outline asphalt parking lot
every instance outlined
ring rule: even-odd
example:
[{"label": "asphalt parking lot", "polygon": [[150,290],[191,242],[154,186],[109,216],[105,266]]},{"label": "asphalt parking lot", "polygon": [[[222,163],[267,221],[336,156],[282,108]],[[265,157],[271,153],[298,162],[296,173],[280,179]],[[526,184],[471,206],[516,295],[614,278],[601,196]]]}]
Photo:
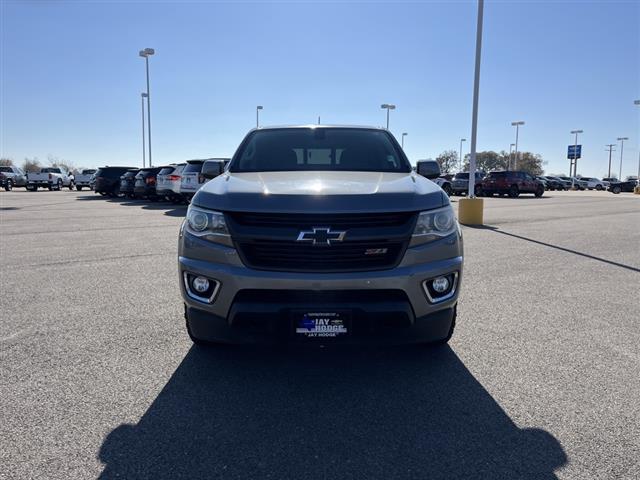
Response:
[{"label": "asphalt parking lot", "polygon": [[640,477],[640,247],[640,196],[602,192],[549,192],[542,198],[485,198],[485,228],[465,228],[465,276],[456,333],[448,348],[411,347],[351,349],[261,349],[234,347],[204,349],[193,347],[186,334],[177,282],[177,231],[186,208],[120,199],[106,199],[89,192],[14,192],[0,192],[1,263],[0,382],[0,478],[67,479],[74,478],[340,478],[347,479],[558,478],[569,479]]}]

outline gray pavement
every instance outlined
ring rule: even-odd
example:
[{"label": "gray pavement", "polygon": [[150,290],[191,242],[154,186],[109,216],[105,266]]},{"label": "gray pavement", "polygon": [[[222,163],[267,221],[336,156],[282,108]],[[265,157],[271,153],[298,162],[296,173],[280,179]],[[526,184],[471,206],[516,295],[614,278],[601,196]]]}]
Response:
[{"label": "gray pavement", "polygon": [[466,259],[457,330],[448,348],[287,349],[193,348],[186,334],[177,282],[176,239],[184,208],[136,201],[109,200],[87,192],[28,192],[18,190],[0,195],[0,479],[129,478],[325,478],[358,479],[547,478],[580,479],[640,478],[640,196],[599,192],[550,192],[542,198],[485,198],[485,228],[464,228]]}]

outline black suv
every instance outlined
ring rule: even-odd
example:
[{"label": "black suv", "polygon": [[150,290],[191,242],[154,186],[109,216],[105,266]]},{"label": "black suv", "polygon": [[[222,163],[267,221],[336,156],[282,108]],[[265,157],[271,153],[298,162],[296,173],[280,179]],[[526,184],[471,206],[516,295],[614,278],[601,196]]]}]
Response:
[{"label": "black suv", "polygon": [[120,193],[129,198],[134,198],[134,191],[135,177],[139,171],[139,169],[130,169],[123,174],[120,178]]},{"label": "black suv", "polygon": [[156,185],[157,175],[165,166],[160,167],[152,167],[140,169],[135,177],[134,192],[135,197],[140,198],[146,198],[152,201],[155,201],[159,198],[156,192]]},{"label": "black suv", "polygon": [[114,167],[110,166],[106,166],[98,169],[95,175],[95,181],[94,192],[98,193],[104,196],[107,195],[116,196],[120,196],[120,177],[133,167],[121,166]]}]

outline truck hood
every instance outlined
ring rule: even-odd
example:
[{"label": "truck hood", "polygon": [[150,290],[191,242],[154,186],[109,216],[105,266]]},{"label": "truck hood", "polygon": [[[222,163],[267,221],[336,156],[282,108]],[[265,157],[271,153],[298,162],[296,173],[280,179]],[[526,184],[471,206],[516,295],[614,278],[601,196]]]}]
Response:
[{"label": "truck hood", "polygon": [[194,197],[192,203],[200,207],[225,211],[282,212],[300,213],[315,212],[319,213],[389,211],[411,211],[426,210],[440,207],[449,203],[448,198],[438,185],[414,173],[354,172],[319,171],[292,171],[288,172],[271,172],[225,173],[205,184]]}]

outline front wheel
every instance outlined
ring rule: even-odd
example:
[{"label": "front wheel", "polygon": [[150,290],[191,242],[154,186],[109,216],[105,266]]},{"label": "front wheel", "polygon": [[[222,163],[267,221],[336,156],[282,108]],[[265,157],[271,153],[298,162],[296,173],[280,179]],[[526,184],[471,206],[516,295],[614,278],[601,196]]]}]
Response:
[{"label": "front wheel", "polygon": [[613,186],[612,193],[617,194],[621,193],[621,187],[619,186],[615,186],[614,188]]},{"label": "front wheel", "polygon": [[443,190],[449,197],[452,196],[453,193],[452,188],[449,184],[445,184],[442,188]]},{"label": "front wheel", "polygon": [[599,184],[598,185],[597,184],[595,188],[598,192],[599,191],[603,190],[603,186]]},{"label": "front wheel", "polygon": [[538,188],[535,192],[535,197],[541,197],[544,193],[544,188],[542,187],[538,187]]},{"label": "front wheel", "polygon": [[5,186],[5,191],[11,191],[13,187],[12,181],[11,180],[7,180]]},{"label": "front wheel", "polygon": [[75,185],[73,181],[70,181],[70,182],[68,187],[70,191],[74,189],[75,187]]},{"label": "front wheel", "polygon": [[57,183],[56,191],[57,189],[57,191],[61,191],[63,186],[63,183],[61,179],[59,179]]},{"label": "front wheel", "polygon": [[509,190],[509,197],[513,198],[517,198],[519,195],[519,188],[515,185],[513,185]]}]

